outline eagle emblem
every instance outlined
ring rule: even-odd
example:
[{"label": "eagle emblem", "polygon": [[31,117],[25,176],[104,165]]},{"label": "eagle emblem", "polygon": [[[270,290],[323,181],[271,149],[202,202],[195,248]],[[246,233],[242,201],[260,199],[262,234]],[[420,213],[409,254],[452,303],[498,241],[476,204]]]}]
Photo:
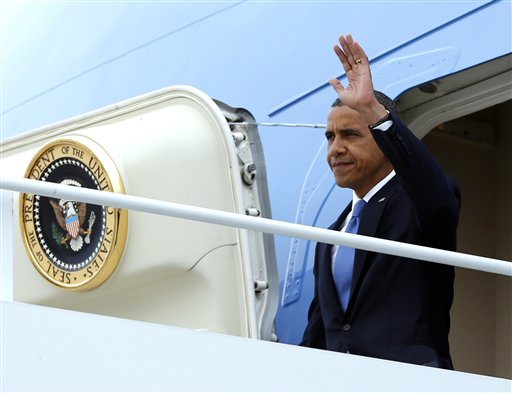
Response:
[{"label": "eagle emblem", "polygon": [[[65,231],[65,235],[60,238],[60,244],[76,252],[82,249],[84,242],[89,245],[92,232],[92,227],[96,218],[93,210],[89,216],[87,229],[83,229],[87,214],[87,205],[86,203],[63,199],[59,200],[53,199],[49,200],[55,214],[56,219],[60,227]],[[82,187],[78,181],[71,179],[63,179],[60,184]]]},{"label": "eagle emblem", "polygon": [[[96,288],[112,275],[120,261],[126,240],[128,214],[127,210],[90,203],[80,202],[73,197],[49,196],[21,193],[19,200],[19,219],[21,226],[23,243],[34,266],[43,277],[57,287],[74,290],[86,290]],[[25,172],[25,177],[41,181],[71,186],[78,190],[92,189],[124,194],[124,186],[116,166],[108,154],[100,145],[88,138],[76,135],[67,138],[51,140],[36,153]]]}]

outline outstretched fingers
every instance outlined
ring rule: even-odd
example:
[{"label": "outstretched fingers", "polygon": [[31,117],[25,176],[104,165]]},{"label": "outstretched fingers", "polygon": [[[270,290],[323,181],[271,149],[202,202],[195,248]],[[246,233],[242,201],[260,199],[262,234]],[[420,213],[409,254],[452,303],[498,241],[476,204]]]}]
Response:
[{"label": "outstretched fingers", "polygon": [[353,69],[357,66],[363,64],[368,65],[368,59],[364,51],[358,43],[354,41],[352,36],[349,33],[347,36],[341,35],[339,38],[339,46],[338,44],[334,46],[334,50],[341,62],[346,73],[347,72]]},{"label": "outstretched fingers", "polygon": [[344,53],[347,60],[351,67],[353,67],[356,65],[352,51],[353,44],[354,42],[351,35],[350,34],[345,38],[342,34],[339,38],[339,43]]},{"label": "outstretched fingers", "polygon": [[368,65],[368,58],[366,54],[359,44],[356,42],[354,40],[351,46],[351,52],[353,56],[353,60],[355,65]]},{"label": "outstretched fingers", "polygon": [[343,85],[341,83],[337,78],[330,78],[328,82],[334,89],[338,94],[338,95],[341,99],[341,94],[345,89]]},{"label": "outstretched fingers", "polygon": [[352,69],[352,66],[349,61],[346,55],[341,48],[337,45],[334,46],[334,51],[337,56],[342,64],[343,67],[345,72],[346,73]]}]

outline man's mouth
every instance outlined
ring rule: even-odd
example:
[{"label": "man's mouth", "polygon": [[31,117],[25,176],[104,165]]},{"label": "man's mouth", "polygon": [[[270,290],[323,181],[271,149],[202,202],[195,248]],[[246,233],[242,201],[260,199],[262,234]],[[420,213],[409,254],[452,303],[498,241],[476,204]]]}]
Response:
[{"label": "man's mouth", "polygon": [[348,168],[349,166],[353,165],[353,162],[337,161],[335,163],[334,161],[331,165],[332,170],[338,169],[341,170]]}]

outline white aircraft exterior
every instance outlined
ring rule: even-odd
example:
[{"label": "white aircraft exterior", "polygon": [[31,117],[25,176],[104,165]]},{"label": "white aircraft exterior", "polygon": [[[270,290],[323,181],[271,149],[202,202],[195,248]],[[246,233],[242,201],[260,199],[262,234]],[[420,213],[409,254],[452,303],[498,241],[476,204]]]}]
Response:
[{"label": "white aircraft exterior", "polygon": [[[2,391],[183,390],[347,390],[510,391],[512,374],[512,264],[512,179],[512,116],[512,10],[511,1],[383,2],[24,2],[2,2],[0,186],[1,190],[2,326]],[[332,48],[339,34],[351,32],[370,57],[375,87],[397,100],[403,119],[459,183],[463,197],[457,257],[424,249],[430,259],[458,265],[450,340],[456,372],[297,347],[304,329],[311,296],[314,242],[329,235],[324,231],[351,198],[351,192],[336,187],[326,161],[322,126],[335,95],[326,81],[333,76],[345,78]],[[80,216],[84,221],[76,234],[66,219]],[[373,244],[366,247],[389,247],[390,253],[399,252],[400,245]],[[106,193],[87,193],[88,183]],[[39,202],[48,209],[36,217]],[[353,241],[340,235],[330,242]],[[97,249],[89,255],[87,249],[96,242]],[[82,176],[83,187],[74,184]],[[66,251],[75,259],[65,260]]]}]

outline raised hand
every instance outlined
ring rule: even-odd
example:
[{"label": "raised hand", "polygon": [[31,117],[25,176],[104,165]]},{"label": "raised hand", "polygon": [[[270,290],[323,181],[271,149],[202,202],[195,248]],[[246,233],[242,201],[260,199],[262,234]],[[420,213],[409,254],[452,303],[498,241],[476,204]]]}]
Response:
[{"label": "raised hand", "polygon": [[334,51],[342,64],[348,80],[348,86],[344,87],[338,79],[333,78],[328,81],[337,93],[343,104],[357,111],[367,120],[368,124],[372,124],[376,122],[386,114],[384,107],[377,102],[374,93],[372,78],[367,55],[358,43],[348,34],[345,38],[342,34],[339,38],[339,45],[334,45]]}]

